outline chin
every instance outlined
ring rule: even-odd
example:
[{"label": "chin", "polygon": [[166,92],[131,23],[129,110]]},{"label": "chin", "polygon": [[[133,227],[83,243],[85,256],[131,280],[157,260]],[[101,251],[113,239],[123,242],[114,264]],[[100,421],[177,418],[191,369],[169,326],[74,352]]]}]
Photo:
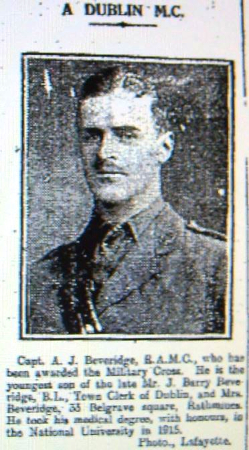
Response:
[{"label": "chin", "polygon": [[130,197],[127,192],[126,192],[122,189],[118,189],[117,187],[113,187],[111,188],[99,189],[94,192],[94,197],[99,201],[103,203],[113,205],[120,204],[124,202],[129,201]]}]

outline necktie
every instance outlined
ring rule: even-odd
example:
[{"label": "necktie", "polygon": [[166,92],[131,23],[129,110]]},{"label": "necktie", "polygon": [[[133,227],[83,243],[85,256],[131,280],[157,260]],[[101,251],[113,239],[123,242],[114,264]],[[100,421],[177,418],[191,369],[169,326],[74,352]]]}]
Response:
[{"label": "necktie", "polygon": [[93,272],[93,276],[96,286],[101,287],[104,283],[114,271],[118,264],[125,254],[127,250],[130,243],[134,241],[130,231],[124,225],[108,231],[104,238],[98,247],[96,252]]},{"label": "necktie", "polygon": [[104,256],[107,260],[112,261],[118,255],[119,251],[124,243],[126,235],[125,236],[125,231],[122,226],[115,229],[110,231],[109,231],[102,242],[100,246],[100,251]]}]

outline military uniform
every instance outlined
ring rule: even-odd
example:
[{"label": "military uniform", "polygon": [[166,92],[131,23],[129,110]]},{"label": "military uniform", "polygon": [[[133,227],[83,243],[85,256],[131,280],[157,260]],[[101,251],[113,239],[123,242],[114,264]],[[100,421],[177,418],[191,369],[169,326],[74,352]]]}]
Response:
[{"label": "military uniform", "polygon": [[29,284],[30,314],[28,332],[32,334],[83,334],[94,333],[134,335],[183,335],[194,335],[210,333],[224,333],[225,329],[226,261],[226,254],[224,242],[211,236],[209,232],[194,225],[188,225],[169,205],[158,201],[149,212],[145,211],[113,230],[107,225],[102,223],[97,215],[93,215],[85,231],[76,241],[55,249],[39,261],[31,271]]}]

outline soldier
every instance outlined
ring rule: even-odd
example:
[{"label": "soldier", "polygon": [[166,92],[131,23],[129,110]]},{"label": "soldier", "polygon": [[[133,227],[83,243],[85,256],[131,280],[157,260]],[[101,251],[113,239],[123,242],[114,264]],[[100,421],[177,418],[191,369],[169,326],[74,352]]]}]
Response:
[{"label": "soldier", "polygon": [[174,146],[174,137],[171,131],[162,127],[157,106],[157,94],[152,85],[138,75],[126,73],[119,67],[110,67],[89,78],[85,83],[79,100],[78,121],[80,145],[85,175],[94,198],[95,205],[89,223],[81,236],[76,241],[59,247],[42,258],[35,266],[30,277],[30,289],[31,316],[29,320],[29,334],[89,334],[94,333],[134,335],[166,334],[173,335],[196,335],[210,333],[225,333],[226,256],[224,243],[214,237],[207,231],[186,223],[162,198],[161,187],[161,167],[171,156]]}]

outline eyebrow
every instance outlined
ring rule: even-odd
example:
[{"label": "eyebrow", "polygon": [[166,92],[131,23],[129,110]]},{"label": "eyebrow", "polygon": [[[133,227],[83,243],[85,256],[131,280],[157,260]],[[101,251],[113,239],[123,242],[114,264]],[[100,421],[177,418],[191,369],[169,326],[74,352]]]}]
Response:
[{"label": "eyebrow", "polygon": [[125,125],[119,125],[121,126],[116,126],[112,127],[113,129],[118,130],[122,130],[124,129],[130,131],[140,131],[140,128],[136,127],[137,126]]},{"label": "eyebrow", "polygon": [[[140,132],[141,131],[138,127],[130,125],[117,125],[119,126],[115,126],[111,127],[111,129],[116,130],[122,130],[131,131],[136,131]],[[82,130],[89,131],[93,131],[98,132],[102,131],[103,133],[104,129],[103,128],[96,126],[88,126],[84,127],[83,125]]]},{"label": "eyebrow", "polygon": [[98,127],[94,126],[90,126],[84,127],[83,125],[82,130],[97,131],[102,131],[102,129]]}]

